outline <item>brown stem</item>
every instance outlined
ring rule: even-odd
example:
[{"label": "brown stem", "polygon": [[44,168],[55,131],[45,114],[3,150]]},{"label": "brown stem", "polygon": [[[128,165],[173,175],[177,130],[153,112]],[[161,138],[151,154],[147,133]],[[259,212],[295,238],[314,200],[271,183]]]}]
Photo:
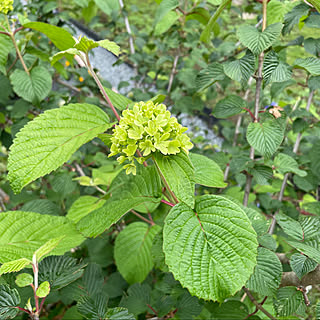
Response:
[{"label": "brown stem", "polygon": [[97,75],[93,69],[90,63],[88,54],[86,54],[86,59],[87,67],[89,70],[99,88],[101,93],[109,105],[112,110],[118,121],[120,121],[120,117],[118,113],[112,103]]},{"label": "brown stem", "polygon": [[278,320],[274,317],[257,302],[251,293],[247,288],[243,287],[243,289],[251,301],[256,307],[257,308],[267,316],[271,319],[274,320]]},{"label": "brown stem", "polygon": [[176,205],[163,199],[161,199],[161,202],[166,204],[172,207],[173,207]]},{"label": "brown stem", "polygon": [[24,69],[26,73],[30,76],[30,73],[24,61],[20,51],[17,44],[15,40],[14,34],[12,34],[10,33],[9,35],[12,41],[16,51],[16,53],[19,58]]},{"label": "brown stem", "polygon": [[18,306],[15,306],[17,307],[13,307],[19,310],[27,313],[31,315],[31,312],[28,310]]},{"label": "brown stem", "polygon": [[156,224],[154,222],[149,220],[145,218],[134,210],[132,208],[130,211],[139,218],[144,221],[148,223],[153,226],[154,225]]}]

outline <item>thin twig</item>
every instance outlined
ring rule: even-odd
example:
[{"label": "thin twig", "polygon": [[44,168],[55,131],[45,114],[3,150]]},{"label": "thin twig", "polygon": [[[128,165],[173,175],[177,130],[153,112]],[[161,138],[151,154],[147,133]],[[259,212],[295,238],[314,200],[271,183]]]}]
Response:
[{"label": "thin twig", "polygon": [[173,81],[175,73],[176,73],[176,69],[178,61],[180,56],[179,53],[175,56],[174,60],[170,76],[167,91],[168,95],[171,92],[172,86]]},{"label": "thin twig", "polygon": [[132,208],[130,211],[139,218],[144,221],[150,224],[151,225],[155,225],[154,221],[149,220],[145,218],[134,210]]},{"label": "thin twig", "polygon": [[126,29],[128,34],[129,34],[129,42],[130,50],[131,54],[135,54],[135,51],[133,38],[132,33],[129,22],[127,14],[125,13],[123,9],[124,9],[124,5],[123,0],[119,0],[119,3],[124,17]]},{"label": "thin twig", "polygon": [[163,199],[161,199],[161,202],[166,204],[172,207],[173,207],[176,205]]},{"label": "thin twig", "polygon": [[247,288],[243,287],[243,291],[244,290],[248,297],[255,306],[262,312],[272,320],[278,320],[274,317],[257,302],[251,293]]}]

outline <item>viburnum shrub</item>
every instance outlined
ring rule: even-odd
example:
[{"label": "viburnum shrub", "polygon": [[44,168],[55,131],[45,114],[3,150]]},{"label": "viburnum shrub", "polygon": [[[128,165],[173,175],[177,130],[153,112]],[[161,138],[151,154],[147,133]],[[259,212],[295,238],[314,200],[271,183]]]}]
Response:
[{"label": "viburnum shrub", "polygon": [[[61,15],[49,14],[54,2],[32,1],[29,14],[20,15],[25,8],[8,1],[2,1],[0,22],[0,83],[4,90],[0,90],[1,172],[9,171],[1,180],[0,201],[0,319],[29,318],[36,319],[140,319],[144,318],[179,319],[318,319],[320,314],[319,294],[320,232],[319,208],[320,152],[319,100],[316,94],[320,88],[319,39],[309,37],[310,30],[320,30],[318,1],[252,1],[243,11],[258,13],[256,23],[242,22],[240,7],[232,4],[231,0],[185,1],[167,0],[157,1],[152,28],[143,21],[143,32],[136,30],[136,48],[123,2],[113,1],[58,2],[57,9],[70,7],[69,15],[80,12],[90,21],[100,9],[113,21],[116,9],[122,14],[127,33],[121,31],[122,38],[128,34],[139,85],[145,81],[145,89],[132,89],[133,101],[109,88],[92,66],[91,51],[99,46],[119,57],[120,47],[110,39],[95,41],[84,36],[75,39],[56,19]],[[219,148],[203,138],[190,140],[188,129],[180,124],[163,102],[176,111],[195,110],[200,112],[204,104],[211,108],[209,112],[219,120],[224,141]],[[55,23],[29,21],[39,15]],[[147,89],[154,85],[161,91],[154,97]],[[297,38],[289,39],[290,32],[296,32]]]}]

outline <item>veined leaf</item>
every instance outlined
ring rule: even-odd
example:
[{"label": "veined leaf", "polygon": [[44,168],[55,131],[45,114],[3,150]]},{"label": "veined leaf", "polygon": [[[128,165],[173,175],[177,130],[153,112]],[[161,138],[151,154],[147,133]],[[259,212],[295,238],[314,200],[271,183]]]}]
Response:
[{"label": "veined leaf", "polygon": [[277,82],[282,82],[290,80],[292,77],[292,72],[289,65],[284,62],[280,61],[278,56],[274,51],[270,51],[265,57],[263,65],[263,78],[265,82],[266,85],[270,83]]},{"label": "veined leaf", "polygon": [[106,200],[91,196],[80,196],[72,205],[69,210],[66,216],[69,219],[75,223],[79,222],[82,218],[91,212],[101,207],[105,204]]},{"label": "veined leaf", "polygon": [[306,58],[299,58],[295,60],[294,64],[294,68],[298,68],[303,69],[310,73],[310,74],[315,76],[320,75],[320,59],[318,58],[313,57],[310,57]]},{"label": "veined leaf", "polygon": [[55,238],[48,241],[38,249],[35,251],[34,255],[36,256],[36,260],[39,261],[40,261],[42,257],[48,254],[52,251],[58,246],[60,242],[66,236],[62,236]]},{"label": "veined leaf", "polygon": [[111,126],[107,114],[97,107],[93,105],[85,104],[70,104],[57,109],[49,110],[45,112],[31,121],[17,134],[13,144],[10,149],[8,164],[9,173],[8,178],[15,193],[20,192],[23,187],[34,180],[56,169],[69,159],[76,150],[81,146],[109,128]]},{"label": "veined leaf", "polygon": [[319,250],[308,245],[304,243],[292,240],[289,240],[287,241],[289,245],[295,248],[299,251],[303,253],[310,258],[314,260],[318,263],[320,264],[320,250]]},{"label": "veined leaf", "polygon": [[284,174],[290,172],[294,173],[299,176],[304,177],[307,175],[307,171],[301,170],[300,171],[298,163],[293,158],[288,155],[281,153],[280,153],[275,157],[274,161],[274,165],[276,169],[279,173]]},{"label": "veined leaf", "polygon": [[117,56],[119,55],[120,51],[120,47],[114,42],[108,40],[108,39],[97,41],[95,41],[86,37],[87,36],[83,36],[75,43],[74,48],[83,52],[86,53],[97,47],[101,47],[111,52]]},{"label": "veined leaf", "polygon": [[247,138],[248,142],[253,148],[257,150],[266,157],[271,157],[274,152],[278,149],[282,142],[284,135],[282,128],[275,121],[269,120],[262,123],[255,123],[253,122],[249,124],[247,131]]},{"label": "veined leaf", "polygon": [[213,110],[213,115],[217,118],[224,119],[240,113],[243,112],[245,107],[247,106],[245,101],[241,98],[239,96],[233,95],[229,95],[229,96],[219,101],[216,105]]},{"label": "veined leaf", "polygon": [[2,319],[14,319],[18,313],[20,311],[15,307],[19,306],[20,302],[20,296],[17,290],[16,289],[12,289],[8,286],[6,285],[0,285],[0,315]]},{"label": "veined leaf", "polygon": [[12,41],[9,36],[2,34],[0,34],[0,71],[4,74],[6,74],[6,71],[5,66],[7,62],[8,55],[12,48],[13,48],[13,44]]},{"label": "veined leaf", "polygon": [[50,285],[48,281],[45,281],[41,283],[36,291],[36,295],[41,298],[47,297],[50,292]]},{"label": "veined leaf", "polygon": [[0,270],[0,275],[7,273],[16,272],[20,271],[32,262],[31,260],[25,258],[21,258],[21,259],[10,261],[5,263],[1,265]]},{"label": "veined leaf", "polygon": [[92,296],[82,296],[77,303],[77,308],[79,312],[85,316],[85,318],[90,319],[105,319],[105,314],[106,314],[108,298],[107,297],[104,293],[100,293]]},{"label": "veined leaf", "polygon": [[276,220],[279,225],[287,235],[288,235],[294,239],[298,240],[302,240],[304,235],[303,232],[302,228],[299,222],[288,216],[280,212],[275,216]]},{"label": "veined leaf", "polygon": [[50,92],[52,87],[52,78],[50,73],[44,67],[38,66],[31,70],[30,75],[27,74],[24,70],[16,69],[10,76],[10,80],[13,87],[14,92],[25,100],[34,103],[38,103],[42,101]]},{"label": "veined leaf", "polygon": [[195,170],[195,183],[206,186],[211,187],[220,188],[224,188],[228,185],[224,181],[224,175],[221,169],[217,163],[210,159],[200,154],[190,153],[189,156]]},{"label": "veined leaf", "polygon": [[160,172],[164,177],[170,188],[178,199],[193,208],[194,206],[194,192],[195,188],[194,177],[194,169],[192,164],[188,156],[185,152],[181,152],[175,155],[165,156],[159,153],[154,154],[154,158],[155,162]]},{"label": "veined leaf", "polygon": [[258,31],[254,26],[248,25],[242,26],[238,28],[237,35],[242,44],[251,50],[255,55],[259,55],[259,54],[267,49],[277,40],[281,33],[283,26],[281,23],[276,23],[271,25],[270,25],[262,32]]},{"label": "veined leaf", "polygon": [[274,307],[278,316],[283,317],[289,316],[296,312],[299,308],[299,307],[304,305],[304,309],[305,307],[303,295],[301,291],[298,291],[296,287],[283,287],[278,290],[277,295],[274,300]]},{"label": "veined leaf", "polygon": [[153,266],[153,262],[151,252],[152,243],[155,236],[161,229],[161,227],[156,225],[149,227],[146,223],[140,222],[131,223],[131,224],[121,231],[117,237],[115,242],[114,255],[116,264],[119,271],[125,280],[130,284],[144,281]]},{"label": "veined leaf", "polygon": [[28,286],[33,283],[33,276],[30,274],[26,273],[22,273],[17,276],[15,281],[16,285],[20,287],[24,287]]},{"label": "veined leaf", "polygon": [[45,244],[48,240],[57,238],[57,236],[65,236],[64,240],[51,252],[54,255],[61,255],[72,248],[80,244],[84,239],[72,224],[64,217],[52,216],[30,212],[17,211],[1,212],[0,219],[0,262],[3,263],[13,260],[24,258],[31,260],[34,253],[38,248]]},{"label": "veined leaf", "polygon": [[67,57],[71,55],[73,56],[76,55],[81,55],[81,52],[78,50],[74,48],[69,48],[69,49],[62,51],[61,51],[57,53],[50,59],[51,61],[51,65],[55,65],[55,63],[64,57]]},{"label": "veined leaf", "polygon": [[164,33],[169,30],[174,23],[179,19],[180,15],[177,13],[173,11],[169,11],[156,25],[154,31],[154,35],[157,36],[158,36]]},{"label": "veined leaf", "polygon": [[258,247],[257,265],[253,274],[250,278],[246,285],[249,289],[254,291],[258,293],[263,296],[274,296],[277,290],[280,285],[282,274],[282,267],[281,263],[275,253],[265,248]]},{"label": "veined leaf", "polygon": [[179,6],[179,1],[177,0],[162,0],[158,8],[155,17],[156,15],[155,24],[156,24],[160,21],[161,21],[164,16],[170,11],[174,9]]},{"label": "veined leaf", "polygon": [[118,222],[127,212],[134,208],[141,209],[146,212],[150,209],[156,208],[159,204],[162,198],[161,187],[161,183],[154,167],[146,167],[138,166],[136,176],[130,175],[126,175],[124,171],[117,176],[113,181],[110,187],[110,191],[112,192],[112,197],[108,199],[104,205],[85,216],[78,222],[77,227],[82,233],[89,237],[97,236],[106,230],[113,224]]},{"label": "veined leaf", "polygon": [[24,27],[39,31],[40,32],[45,34],[53,43],[59,50],[66,50],[72,47],[73,47],[76,42],[72,36],[69,32],[62,28],[45,23],[41,22],[28,22],[23,24]]},{"label": "veined leaf", "polygon": [[316,0],[310,0],[310,3],[315,7],[318,12],[320,12],[320,3]]},{"label": "veined leaf", "polygon": [[187,13],[186,17],[186,21],[191,20],[196,20],[205,25],[207,24],[210,18],[210,15],[208,11],[204,8],[200,7],[197,7],[192,10],[192,11]]},{"label": "veined leaf", "polygon": [[166,218],[163,232],[164,238],[163,246],[167,264],[177,280],[181,282],[182,286],[187,287],[191,294],[204,299],[216,300],[221,302],[226,298],[234,294],[244,285],[252,273],[256,264],[257,246],[258,248],[257,237],[249,220],[243,210],[232,201],[220,196],[206,195],[196,199],[194,211],[184,203],[180,203],[173,207]]},{"label": "veined leaf", "polygon": [[119,307],[115,307],[117,308],[109,308],[105,316],[107,320],[134,320],[136,319],[134,315],[130,313],[129,313],[128,309]]},{"label": "veined leaf", "polygon": [[291,256],[290,261],[290,265],[293,271],[295,272],[299,279],[300,279],[306,274],[312,271],[316,268],[318,264],[313,260],[309,258],[302,254],[296,253]]},{"label": "veined leaf", "polygon": [[320,54],[320,38],[315,39],[311,37],[304,40],[304,47],[306,51],[318,57]]},{"label": "veined leaf", "polygon": [[206,89],[219,80],[224,80],[225,76],[222,65],[218,63],[211,63],[207,68],[200,71],[196,78],[196,84],[197,90],[198,92],[202,91]]},{"label": "veined leaf", "polygon": [[310,6],[305,3],[301,3],[296,6],[289,12],[285,15],[283,33],[285,35],[289,33],[290,33],[294,26],[294,25],[299,23],[300,19],[304,16],[308,15],[310,8],[311,10]]},{"label": "veined leaf", "polygon": [[115,92],[111,89],[104,87],[105,90],[115,108],[116,108],[121,111],[127,109],[129,105],[133,104],[134,102],[128,98],[120,94]]},{"label": "veined leaf", "polygon": [[247,82],[254,72],[255,68],[255,58],[251,51],[247,50],[247,52],[245,56],[240,59],[224,63],[223,66],[225,74],[232,79],[239,82]]}]

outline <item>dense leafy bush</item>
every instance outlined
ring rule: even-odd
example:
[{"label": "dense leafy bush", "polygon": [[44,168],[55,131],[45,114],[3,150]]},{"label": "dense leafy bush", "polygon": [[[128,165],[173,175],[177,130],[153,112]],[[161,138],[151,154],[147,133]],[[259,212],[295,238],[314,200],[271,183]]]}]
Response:
[{"label": "dense leafy bush", "polygon": [[[0,226],[0,319],[172,319],[318,319],[320,315],[319,289],[320,281],[320,208],[319,204],[320,154],[319,99],[316,94],[320,88],[320,39],[312,37],[320,28],[320,8],[318,0],[300,1],[274,0],[249,1],[213,0],[200,1],[176,0],[139,1],[129,0],[124,4],[121,0],[33,1],[26,5],[8,0],[0,3],[0,131],[1,135]],[[120,57],[119,63],[130,62],[136,75],[134,89],[126,83],[120,83],[118,90],[127,90],[126,96],[118,93],[91,65],[92,51],[99,46]],[[204,137],[196,137],[178,122],[180,112],[204,118],[224,141],[220,147]],[[73,38],[70,18],[84,21],[105,39]]]}]

